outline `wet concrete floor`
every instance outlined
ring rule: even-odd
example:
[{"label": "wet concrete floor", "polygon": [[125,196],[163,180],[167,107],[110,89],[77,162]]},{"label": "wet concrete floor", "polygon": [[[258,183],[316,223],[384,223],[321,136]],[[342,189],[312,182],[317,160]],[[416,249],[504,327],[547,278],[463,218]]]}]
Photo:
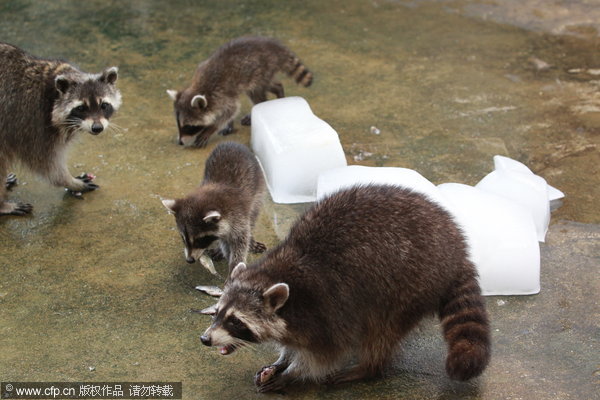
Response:
[{"label": "wet concrete floor", "polygon": [[[306,97],[316,114],[337,129],[350,164],[412,167],[435,183],[454,182],[474,184],[493,169],[492,156],[499,153],[520,160],[567,194],[561,209],[555,210],[546,243],[542,244],[542,292],[535,296],[487,298],[493,331],[493,361],[482,377],[465,384],[451,382],[443,372],[445,348],[436,320],[427,320],[406,342],[386,378],[334,387],[308,385],[290,389],[287,397],[302,399],[598,399],[600,386],[599,311],[600,212],[597,201],[600,187],[600,50],[598,2],[593,0],[545,3],[535,0],[494,3],[483,1],[313,1],[295,2],[91,1],[84,2],[7,0],[0,3],[0,40],[18,45],[39,56],[65,58],[92,72],[118,64],[124,104],[114,122],[119,127],[98,137],[82,136],[71,152],[69,165],[74,175],[84,171],[96,174],[101,189],[77,201],[18,167],[19,184],[10,197],[35,204],[32,217],[0,219],[0,381],[183,381],[184,399],[257,399],[252,382],[253,373],[276,356],[268,347],[248,348],[226,358],[200,344],[198,337],[210,320],[189,310],[209,306],[213,300],[192,289],[197,284],[222,284],[198,265],[186,265],[174,223],[158,199],[186,194],[200,181],[208,152],[224,138],[214,136],[207,149],[182,149],[175,144],[175,124],[166,90],[186,85],[196,65],[218,46],[236,36],[255,34],[277,37],[294,50],[315,74],[314,86],[302,89],[283,77],[287,94]],[[283,206],[267,202],[254,236],[274,246],[306,205]],[[238,130],[230,139],[249,144],[250,131],[236,123]],[[379,135],[371,134],[372,125],[381,130]]]}]

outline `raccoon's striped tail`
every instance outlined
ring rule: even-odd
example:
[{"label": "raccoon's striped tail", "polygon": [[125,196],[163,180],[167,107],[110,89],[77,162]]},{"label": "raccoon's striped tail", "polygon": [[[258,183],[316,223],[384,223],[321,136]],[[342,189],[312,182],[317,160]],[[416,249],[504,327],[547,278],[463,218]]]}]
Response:
[{"label": "raccoon's striped tail", "polygon": [[311,71],[303,64],[299,58],[294,55],[291,55],[289,62],[286,66],[285,72],[295,80],[299,84],[305,87],[311,86],[313,79],[313,75]]},{"label": "raccoon's striped tail", "polygon": [[442,324],[445,339],[448,344],[448,353],[446,363],[446,372],[453,379],[463,381],[479,376],[485,369],[490,359],[491,350],[489,322],[477,279],[473,274],[456,283],[440,306],[439,316]]}]

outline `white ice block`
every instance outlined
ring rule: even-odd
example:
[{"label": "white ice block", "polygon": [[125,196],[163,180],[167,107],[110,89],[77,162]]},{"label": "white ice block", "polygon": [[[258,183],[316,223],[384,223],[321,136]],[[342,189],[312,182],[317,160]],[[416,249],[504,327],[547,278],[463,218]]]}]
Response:
[{"label": "white ice block", "polygon": [[253,107],[251,116],[252,124],[251,146],[262,166],[271,196],[276,203],[297,203],[315,201],[317,178],[320,173],[327,170],[348,165],[336,131],[327,123],[314,115],[308,103],[302,97],[288,97],[258,104]]},{"label": "white ice block", "polygon": [[446,183],[438,186],[451,212],[464,233],[470,249],[471,259],[478,269],[480,285],[484,295],[519,295],[534,294],[540,292],[540,256],[536,228],[529,210],[510,200],[492,193],[486,192],[471,186],[455,183]]},{"label": "white ice block", "polygon": [[536,175],[527,167],[523,164],[519,162],[506,157],[496,155],[494,158],[495,170],[482,179],[476,186],[478,189],[504,197],[526,208],[532,215],[536,228],[538,240],[544,242],[550,219],[550,200],[559,198],[564,196],[560,191],[548,185],[546,181],[541,177]]},{"label": "white ice block", "polygon": [[353,165],[334,169],[325,172],[319,175],[317,187],[317,201],[339,190],[344,189],[359,184],[385,184],[401,186],[426,195],[432,200],[437,202],[442,206],[443,200],[436,186],[416,171],[411,169],[391,167],[370,167]]}]

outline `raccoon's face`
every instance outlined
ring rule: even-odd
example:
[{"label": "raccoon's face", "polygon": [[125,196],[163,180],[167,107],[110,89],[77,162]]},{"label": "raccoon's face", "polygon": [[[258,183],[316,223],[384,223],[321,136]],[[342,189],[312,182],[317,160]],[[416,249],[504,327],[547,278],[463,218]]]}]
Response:
[{"label": "raccoon's face", "polygon": [[96,135],[105,130],[109,125],[109,120],[121,104],[121,96],[115,85],[117,78],[117,67],[112,67],[97,75],[85,74],[58,75],[55,79],[55,85],[59,95],[53,107],[52,118],[53,124],[70,132],[83,131]]},{"label": "raccoon's face", "polygon": [[163,205],[172,213],[175,215],[176,223],[184,244],[184,254],[185,258],[188,263],[193,263],[200,258],[206,249],[219,239],[223,232],[223,227],[221,221],[221,213],[215,209],[207,210],[199,209],[185,200],[162,200]]},{"label": "raccoon's face", "polygon": [[192,94],[187,91],[179,92],[171,90],[166,91],[174,102],[174,109],[176,121],[178,129],[178,144],[185,146],[192,146],[196,144],[197,140],[202,134],[215,129],[214,125],[216,118],[216,114],[210,111],[207,96],[200,94]]},{"label": "raccoon's face", "polygon": [[277,340],[282,338],[286,331],[286,323],[276,312],[284,306],[289,296],[289,286],[284,283],[277,283],[264,290],[252,287],[249,282],[237,277],[248,267],[241,263],[232,270],[229,282],[217,304],[217,308],[211,325],[200,338],[203,345],[218,347],[220,354],[225,355],[231,354],[237,349],[249,343],[259,343],[269,340]]}]

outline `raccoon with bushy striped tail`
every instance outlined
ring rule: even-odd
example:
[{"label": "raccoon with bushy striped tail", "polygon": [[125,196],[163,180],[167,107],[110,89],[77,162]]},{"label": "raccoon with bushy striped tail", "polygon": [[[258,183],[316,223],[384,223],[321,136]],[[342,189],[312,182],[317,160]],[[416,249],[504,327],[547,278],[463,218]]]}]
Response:
[{"label": "raccoon with bushy striped tail", "polygon": [[[168,90],[168,94],[174,102],[175,117],[178,129],[178,143],[185,146],[204,147],[213,133],[219,132],[225,135],[233,132],[233,121],[240,109],[240,95],[246,93],[254,104],[266,101],[268,92],[279,98],[284,97],[284,86],[275,78],[278,72],[285,72],[300,85],[307,87],[312,83],[313,75],[294,53],[275,39],[263,37],[240,37],[223,45],[197,67],[189,86],[180,91]],[[240,122],[244,125],[250,125],[250,115],[246,115]]]},{"label": "raccoon with bushy striped tail", "polygon": [[280,359],[256,372],[255,382],[260,392],[279,391],[291,383],[307,381],[326,383],[338,383],[373,377],[381,374],[390,362],[399,343],[423,318],[438,314],[448,347],[445,371],[455,380],[468,380],[481,374],[489,362],[491,351],[489,322],[474,266],[469,259],[464,237],[448,212],[421,194],[395,186],[366,185],[340,191],[320,201],[300,217],[285,240],[253,265],[240,264],[235,267],[217,305],[213,322],[201,337],[202,344],[218,347],[221,354],[226,355],[249,343],[275,342],[280,349]]}]

